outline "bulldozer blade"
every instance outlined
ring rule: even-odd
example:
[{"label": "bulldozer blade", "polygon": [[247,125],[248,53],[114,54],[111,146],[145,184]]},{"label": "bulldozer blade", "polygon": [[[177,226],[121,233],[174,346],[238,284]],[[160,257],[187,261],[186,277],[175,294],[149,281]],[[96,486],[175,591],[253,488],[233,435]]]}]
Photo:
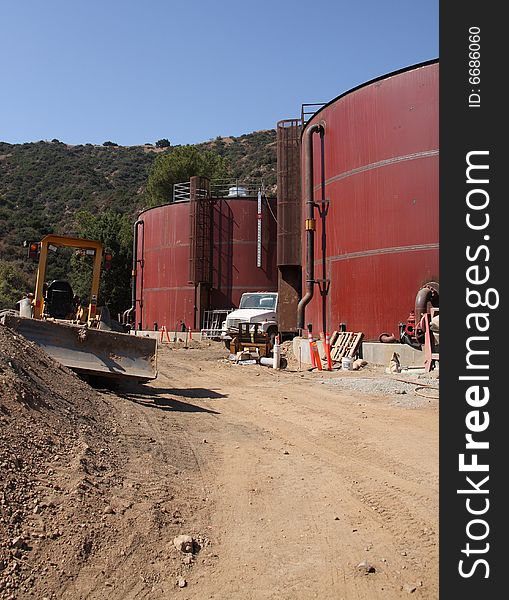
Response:
[{"label": "bulldozer blade", "polygon": [[84,374],[119,379],[132,379],[144,383],[157,377],[157,339],[101,330],[73,324],[4,315],[3,323],[40,347],[51,357],[72,370]]}]

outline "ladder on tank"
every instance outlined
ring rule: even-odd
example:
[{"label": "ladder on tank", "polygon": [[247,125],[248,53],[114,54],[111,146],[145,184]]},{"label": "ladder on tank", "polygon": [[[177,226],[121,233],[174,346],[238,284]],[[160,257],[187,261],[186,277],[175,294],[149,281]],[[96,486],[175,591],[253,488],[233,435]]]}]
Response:
[{"label": "ladder on tank", "polygon": [[209,182],[204,178],[200,178],[196,177],[191,179],[190,193],[190,243],[189,282],[196,285],[202,283],[211,285],[212,263],[212,201],[210,195]]}]

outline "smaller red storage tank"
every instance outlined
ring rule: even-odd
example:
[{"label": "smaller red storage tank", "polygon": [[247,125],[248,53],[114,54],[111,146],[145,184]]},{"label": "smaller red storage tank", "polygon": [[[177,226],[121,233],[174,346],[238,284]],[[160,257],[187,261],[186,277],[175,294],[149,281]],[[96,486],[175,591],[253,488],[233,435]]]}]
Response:
[{"label": "smaller red storage tank", "polygon": [[276,203],[274,199],[262,198],[262,227],[261,266],[257,267],[258,231],[258,204],[257,197],[213,198],[211,213],[211,263],[210,284],[190,284],[190,201],[182,201],[146,210],[139,215],[136,281],[136,327],[150,330],[164,326],[169,330],[179,330],[183,322],[188,328],[201,329],[203,312],[207,309],[225,309],[237,307],[242,293],[250,291],[277,291],[276,244]]}]

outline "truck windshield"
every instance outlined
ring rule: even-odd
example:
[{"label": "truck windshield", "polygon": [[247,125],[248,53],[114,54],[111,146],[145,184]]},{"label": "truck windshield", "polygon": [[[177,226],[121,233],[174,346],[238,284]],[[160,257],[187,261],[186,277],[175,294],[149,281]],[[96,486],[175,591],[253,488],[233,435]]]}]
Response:
[{"label": "truck windshield", "polygon": [[256,309],[275,310],[276,304],[277,294],[243,294],[241,298],[239,308],[242,309]]}]

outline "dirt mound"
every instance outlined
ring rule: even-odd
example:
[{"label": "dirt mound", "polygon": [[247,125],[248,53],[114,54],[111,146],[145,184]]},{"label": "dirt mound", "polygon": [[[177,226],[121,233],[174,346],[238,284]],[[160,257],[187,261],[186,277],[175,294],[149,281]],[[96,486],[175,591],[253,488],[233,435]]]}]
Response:
[{"label": "dirt mound", "polygon": [[115,461],[108,448],[108,440],[112,425],[109,417],[110,405],[96,392],[69,370],[54,361],[35,345],[4,326],[0,327],[0,598],[17,598],[34,594],[35,584],[38,596],[47,589],[55,589],[53,578],[65,576],[59,563],[63,562],[61,552],[55,551],[59,540],[72,536],[85,555],[89,544],[86,528],[80,527],[96,504],[100,491],[98,482]]},{"label": "dirt mound", "polygon": [[[109,389],[93,389],[72,372],[49,357],[38,347],[4,326],[0,327],[0,600],[59,600],[102,599],[121,600],[137,597],[158,598],[181,592],[179,586],[186,585],[190,573],[207,557],[208,539],[205,534],[207,506],[201,478],[194,482],[202,467],[197,461],[194,448],[201,443],[201,431],[190,437],[186,426],[175,422],[174,413],[200,410],[184,401],[189,392],[185,386],[172,389],[178,396],[168,399],[163,390],[128,382]],[[173,538],[183,534],[193,534],[193,554],[181,553],[174,547]]]}]

